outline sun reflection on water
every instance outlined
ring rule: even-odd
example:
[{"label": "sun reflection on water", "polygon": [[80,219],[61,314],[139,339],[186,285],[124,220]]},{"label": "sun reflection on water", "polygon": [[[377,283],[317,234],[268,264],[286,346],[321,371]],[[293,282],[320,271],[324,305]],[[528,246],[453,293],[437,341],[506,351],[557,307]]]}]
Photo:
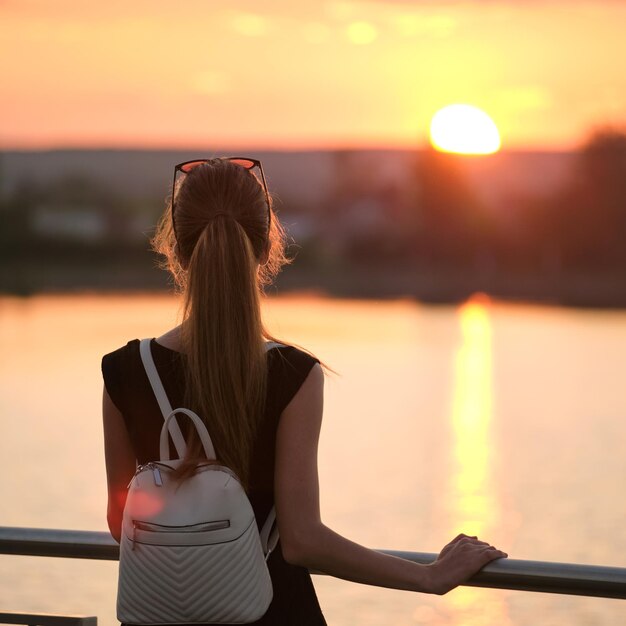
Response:
[{"label": "sun reflection on water", "polygon": [[462,344],[457,353],[455,367],[455,385],[453,401],[452,420],[454,436],[454,453],[456,469],[453,479],[453,506],[456,525],[453,529],[456,534],[462,532],[472,535],[484,534],[488,520],[494,512],[493,491],[490,487],[490,429],[492,418],[492,348],[491,329],[487,302],[471,300],[460,308],[459,315],[462,337]]},{"label": "sun reflection on water", "polygon": [[[455,382],[452,413],[452,421],[454,441],[454,467],[449,495],[450,516],[454,523],[450,536],[455,536],[462,532],[492,542],[501,520],[500,506],[497,497],[492,468],[492,451],[491,430],[493,417],[492,402],[492,331],[488,298],[475,296],[458,310],[462,341],[456,355],[455,368]],[[505,626],[512,624],[502,592],[463,587],[459,587],[446,597],[446,603],[452,617],[452,623],[461,626]]]}]

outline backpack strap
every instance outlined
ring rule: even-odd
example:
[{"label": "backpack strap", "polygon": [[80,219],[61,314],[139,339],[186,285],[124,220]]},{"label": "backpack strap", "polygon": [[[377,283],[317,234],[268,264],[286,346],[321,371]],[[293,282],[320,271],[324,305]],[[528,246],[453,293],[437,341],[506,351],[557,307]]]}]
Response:
[{"label": "backpack strap", "polygon": [[[174,412],[169,401],[155,365],[151,351],[151,339],[145,338],[140,341],[140,355],[147,375],[165,421]],[[279,539],[278,528],[275,523],[277,518],[275,508],[273,505],[260,532],[261,542],[266,561],[277,544]],[[183,458],[186,451],[186,444],[176,418],[172,415],[168,425],[179,458]],[[283,346],[282,344],[268,340],[265,344],[266,351]]]},{"label": "backpack strap", "polygon": [[276,519],[276,513],[275,506],[272,506],[267,518],[260,532],[260,538],[265,560],[267,560],[279,541],[279,533],[277,525],[275,525]]},{"label": "backpack strap", "polygon": [[[153,360],[150,344],[151,340],[147,338],[140,341],[140,353],[142,361],[155,396],[161,411],[165,420],[173,411]],[[169,425],[169,431],[175,446],[178,456],[182,459],[185,455],[187,446],[177,421],[174,417]]]}]

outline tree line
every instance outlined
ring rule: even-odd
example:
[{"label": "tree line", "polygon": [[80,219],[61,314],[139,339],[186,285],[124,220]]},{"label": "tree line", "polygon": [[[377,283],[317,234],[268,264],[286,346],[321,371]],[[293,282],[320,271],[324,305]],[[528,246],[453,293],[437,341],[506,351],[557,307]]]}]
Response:
[{"label": "tree line", "polygon": [[[430,150],[420,153],[401,202],[395,189],[373,191],[364,186],[354,214],[340,209],[357,192],[351,187],[330,195],[327,204],[307,217],[316,226],[289,250],[300,259],[289,271],[297,272],[298,266],[311,273],[330,262],[338,273],[347,266],[367,269],[377,266],[393,271],[407,270],[505,276],[563,277],[580,274],[596,276],[626,276],[626,133],[609,129],[595,132],[577,153],[565,183],[548,195],[540,195],[531,190],[512,198],[499,213],[486,208],[463,173],[463,157]],[[120,262],[152,272],[155,260],[147,253],[150,230],[163,208],[163,199],[158,193],[146,198],[126,198],[114,189],[83,176],[70,175],[44,184],[23,179],[0,204],[0,259],[5,269],[31,263],[87,263],[97,268]],[[80,228],[68,228],[76,217],[88,213],[95,219],[85,224],[92,236],[81,236]],[[288,215],[298,207],[279,207]]]}]

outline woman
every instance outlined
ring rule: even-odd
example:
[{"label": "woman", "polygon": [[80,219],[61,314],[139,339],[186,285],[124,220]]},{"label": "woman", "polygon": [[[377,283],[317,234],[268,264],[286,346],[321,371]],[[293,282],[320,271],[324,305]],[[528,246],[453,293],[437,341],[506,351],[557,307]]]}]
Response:
[{"label": "woman", "polygon": [[[227,158],[189,162],[176,166],[171,203],[162,217],[152,244],[163,256],[184,298],[183,323],[151,342],[152,355],[172,405],[191,408],[205,420],[221,463],[236,471],[249,496],[260,528],[274,504],[281,541],[268,560],[274,591],[272,603],[258,625],[325,625],[308,570],[313,568],[354,582],[442,595],[460,584],[490,561],[507,555],[475,537],[460,535],[444,547],[434,564],[422,565],[365,548],[328,529],[320,519],[317,462],[317,449],[322,417],[324,372],[318,360],[305,351],[284,344],[267,351],[265,342],[273,339],[263,328],[260,311],[261,289],[285,264],[283,231],[272,210],[261,164],[256,160]],[[113,537],[119,542],[127,486],[138,464],[158,458],[158,438],[163,419],[141,364],[138,339],[103,357],[103,409],[108,491],[108,524]],[[181,422],[188,444],[185,464],[180,471],[183,480],[201,455],[198,438]]]}]

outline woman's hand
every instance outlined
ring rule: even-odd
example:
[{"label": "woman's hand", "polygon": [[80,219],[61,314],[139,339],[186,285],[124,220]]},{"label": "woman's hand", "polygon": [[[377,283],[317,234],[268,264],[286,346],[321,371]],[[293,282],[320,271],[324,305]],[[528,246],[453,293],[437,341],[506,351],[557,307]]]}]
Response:
[{"label": "woman's hand", "polygon": [[287,562],[356,582],[384,587],[428,593],[443,594],[467,579],[492,559],[507,556],[475,538],[460,535],[443,549],[435,563],[424,565],[369,549],[337,534],[321,522],[317,462],[318,441],[322,422],[324,373],[317,363],[281,415],[278,427],[276,449],[275,494],[277,518],[281,538],[280,549]]},{"label": "woman's hand", "polygon": [[442,549],[437,559],[427,567],[431,568],[433,592],[439,595],[443,595],[468,579],[488,563],[493,560],[500,558],[507,558],[507,554],[474,536],[468,536],[464,534],[460,534]]}]

